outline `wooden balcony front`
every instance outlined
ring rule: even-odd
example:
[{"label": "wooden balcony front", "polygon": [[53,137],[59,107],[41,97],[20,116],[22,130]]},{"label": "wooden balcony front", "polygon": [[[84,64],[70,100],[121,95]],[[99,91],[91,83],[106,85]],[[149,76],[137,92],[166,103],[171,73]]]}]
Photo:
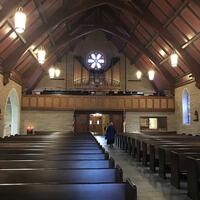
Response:
[{"label": "wooden balcony front", "polygon": [[134,111],[139,112],[143,111],[150,112],[174,112],[174,97],[145,96],[93,96],[71,95],[27,95],[22,97],[22,109],[25,110],[81,110],[108,111]]}]

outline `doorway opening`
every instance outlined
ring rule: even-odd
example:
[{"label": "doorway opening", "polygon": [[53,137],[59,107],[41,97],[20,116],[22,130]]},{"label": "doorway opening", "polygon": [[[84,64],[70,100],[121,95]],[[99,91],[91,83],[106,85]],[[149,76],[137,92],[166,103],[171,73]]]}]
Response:
[{"label": "doorway opening", "polygon": [[74,116],[74,132],[77,133],[85,133],[92,132],[93,134],[97,134],[104,135],[106,131],[107,125],[112,121],[117,132],[118,133],[122,133],[123,131],[123,122],[124,120],[123,115],[123,111],[75,111]]},{"label": "doorway opening", "polygon": [[4,119],[4,126],[3,137],[14,135],[18,134],[19,133],[20,115],[20,107],[19,102],[16,91],[13,89],[12,89],[9,94],[7,100],[5,108]]},{"label": "doorway opening", "polygon": [[108,114],[97,113],[93,113],[89,115],[89,131],[93,133],[93,134],[104,135],[106,131],[106,129],[110,121],[110,115]]}]

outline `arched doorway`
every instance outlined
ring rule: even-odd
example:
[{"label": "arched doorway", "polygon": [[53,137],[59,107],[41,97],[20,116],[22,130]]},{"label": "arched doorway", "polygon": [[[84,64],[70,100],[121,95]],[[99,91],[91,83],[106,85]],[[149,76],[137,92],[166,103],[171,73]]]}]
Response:
[{"label": "arched doorway", "polygon": [[12,89],[9,94],[6,101],[4,117],[4,128],[3,137],[8,136],[15,135],[19,133],[20,121],[20,108],[19,101],[16,90],[14,89]]}]

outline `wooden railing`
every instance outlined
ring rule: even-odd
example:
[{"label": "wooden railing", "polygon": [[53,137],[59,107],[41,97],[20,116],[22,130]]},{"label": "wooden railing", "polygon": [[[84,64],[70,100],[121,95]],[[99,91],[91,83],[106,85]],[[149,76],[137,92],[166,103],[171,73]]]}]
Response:
[{"label": "wooden railing", "polygon": [[70,95],[28,95],[22,97],[22,109],[25,110],[96,110],[100,111],[100,110],[104,111],[108,110],[113,111],[117,110],[122,111],[136,111],[163,112],[161,111],[174,112],[174,98],[170,97],[146,96],[92,96]]}]

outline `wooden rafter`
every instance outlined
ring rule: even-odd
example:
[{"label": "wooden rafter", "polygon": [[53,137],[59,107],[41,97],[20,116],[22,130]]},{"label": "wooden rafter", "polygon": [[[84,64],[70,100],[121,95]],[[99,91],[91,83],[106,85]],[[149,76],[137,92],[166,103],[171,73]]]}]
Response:
[{"label": "wooden rafter", "polygon": [[[134,48],[135,48],[139,51],[144,51],[144,54],[149,57],[155,63],[155,67],[158,72],[162,73],[169,85],[171,85],[173,88],[174,80],[169,74],[165,69],[156,67],[158,66],[158,65],[157,61],[151,53],[147,50],[145,50],[143,46],[136,40],[132,38],[131,39],[123,35],[122,34],[122,33],[115,29],[111,26],[108,26],[104,24],[100,25],[96,25],[88,27],[86,27],[84,26],[80,31],[75,34],[71,35],[68,33],[63,34],[63,36],[57,41],[56,42],[55,46],[49,49],[49,57],[58,50],[61,46],[65,46],[71,42],[76,40],[84,36],[89,34],[100,30],[104,32],[112,35],[127,43]],[[47,60],[48,62],[48,57]]]},{"label": "wooden rafter", "polygon": [[100,0],[92,1],[94,0],[85,0],[84,3],[76,5],[70,8],[63,7],[57,10],[53,15],[53,16],[48,19],[48,22],[50,22],[46,25],[42,24],[37,30],[36,29],[32,35],[30,35],[29,39],[26,44],[22,45],[18,48],[18,51],[14,52],[6,59],[5,59],[3,63],[5,73],[6,72],[10,72],[13,68],[15,65],[15,64],[24,52],[26,52],[35,41],[45,33],[49,30],[51,30],[57,26],[59,24],[66,20],[68,21],[74,17],[75,16],[92,8],[94,8],[108,3],[109,1],[110,0],[105,0],[105,2]]},{"label": "wooden rafter", "polygon": [[[182,49],[179,43],[169,31],[160,23],[156,17],[154,17],[152,13],[151,13],[147,10],[143,10],[144,9],[140,7],[140,9],[144,11],[143,12],[142,14],[135,9],[133,8],[127,8],[128,14],[130,14],[131,16],[131,9],[134,14],[132,14],[132,16],[133,16],[137,15],[139,19],[143,21],[148,24],[158,32],[161,37],[162,37],[178,52],[179,56],[181,56],[182,59],[187,65],[190,69],[195,78],[197,87],[200,88],[200,80],[199,65],[196,60],[191,57],[187,52]],[[118,6],[125,10],[127,6],[121,5],[116,5]]]}]

